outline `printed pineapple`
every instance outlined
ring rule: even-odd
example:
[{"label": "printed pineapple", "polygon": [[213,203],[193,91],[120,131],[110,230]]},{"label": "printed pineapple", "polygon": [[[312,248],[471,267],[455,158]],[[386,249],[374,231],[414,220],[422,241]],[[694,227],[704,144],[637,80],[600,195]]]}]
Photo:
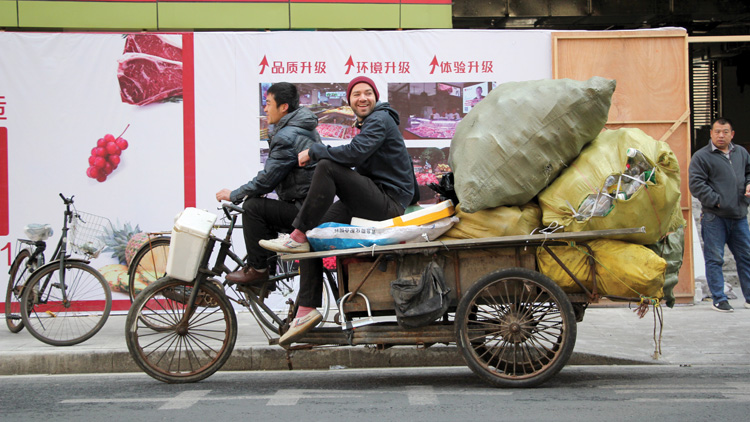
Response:
[{"label": "printed pineapple", "polygon": [[[104,241],[107,246],[105,252],[112,252],[111,256],[117,260],[119,264],[108,265],[100,270],[114,291],[127,292],[129,279],[128,269],[133,258],[142,245],[148,242],[149,238],[148,233],[142,232],[137,224],[133,229],[130,223],[126,223],[120,228],[106,229],[106,234],[104,237]],[[160,263],[149,265],[145,270],[142,265],[137,271],[135,278],[136,286],[136,290],[139,291],[151,282],[157,279],[158,270],[162,269]],[[156,261],[151,260],[152,264]],[[163,263],[165,268],[166,262]]]}]

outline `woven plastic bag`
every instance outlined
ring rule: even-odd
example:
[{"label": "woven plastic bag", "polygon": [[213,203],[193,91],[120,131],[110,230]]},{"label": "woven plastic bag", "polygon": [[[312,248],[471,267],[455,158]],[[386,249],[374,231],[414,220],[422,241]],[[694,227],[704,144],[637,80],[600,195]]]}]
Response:
[{"label": "woven plastic bag", "polygon": [[[667,143],[657,141],[636,127],[604,131],[582,151],[579,157],[546,189],[539,194],[539,203],[542,210],[542,221],[544,225],[557,224],[564,226],[566,232],[628,228],[644,226],[647,233],[617,236],[616,239],[647,245],[656,243],[669,233],[686,224],[680,212],[680,170],[676,157]],[[586,197],[601,191],[608,176],[617,176],[623,173],[628,159],[626,152],[628,148],[634,148],[642,152],[655,168],[653,178],[640,188],[628,199],[615,199],[611,209],[606,216],[590,217],[580,221],[576,217],[579,207]]]},{"label": "woven plastic bag", "polygon": [[411,243],[433,241],[446,232],[458,219],[454,217],[447,217],[428,224],[401,226],[383,228],[358,226],[336,223],[324,223],[306,233],[309,242],[313,250],[318,251],[346,249],[365,247],[376,245],[388,245],[404,243]]},{"label": "woven plastic bag", "polygon": [[[599,294],[637,299],[641,297],[662,299],[667,262],[645,246],[611,239],[598,239],[588,243],[596,260],[595,272]],[[551,246],[550,249],[564,264],[590,291],[593,287],[588,250],[579,245],[570,246]],[[537,261],[540,272],[554,281],[567,293],[578,293],[583,291],[554,259],[542,248],[537,248]]]},{"label": "woven plastic bag", "polygon": [[583,147],[597,136],[606,123],[612,96],[616,82],[598,76],[585,81],[577,81],[568,79],[513,82],[498,85],[460,121],[451,143],[449,162],[454,173],[455,191],[464,211],[469,213],[505,205],[522,205],[527,203],[558,176],[561,170],[577,157]]},{"label": "woven plastic bag", "polygon": [[460,202],[456,209],[456,216],[460,220],[455,225],[437,240],[450,240],[523,235],[528,235],[537,228],[541,227],[541,210],[536,203],[532,202],[521,206],[504,206],[481,210],[474,213],[465,213]]}]

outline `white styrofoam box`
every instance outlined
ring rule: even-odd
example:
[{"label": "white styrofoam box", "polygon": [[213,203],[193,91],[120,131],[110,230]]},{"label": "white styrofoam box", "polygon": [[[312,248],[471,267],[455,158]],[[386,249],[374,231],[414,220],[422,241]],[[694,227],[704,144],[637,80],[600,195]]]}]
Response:
[{"label": "white styrofoam box", "polygon": [[185,281],[192,281],[196,275],[207,244],[209,235],[217,218],[215,214],[195,208],[187,208],[176,216],[172,232],[166,271],[168,276]]}]

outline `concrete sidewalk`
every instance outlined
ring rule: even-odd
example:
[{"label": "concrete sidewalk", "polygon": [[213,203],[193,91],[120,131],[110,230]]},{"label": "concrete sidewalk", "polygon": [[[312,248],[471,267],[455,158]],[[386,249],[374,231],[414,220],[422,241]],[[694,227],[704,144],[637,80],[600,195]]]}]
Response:
[{"label": "concrete sidewalk", "polygon": [[[750,333],[750,309],[744,309],[743,299],[730,301],[735,308],[734,313],[720,313],[712,310],[710,302],[663,308],[663,330],[661,340],[661,357],[653,358],[656,346],[654,315],[652,309],[642,320],[628,307],[589,308],[578,328],[577,340],[573,355],[568,365],[652,364],[693,365],[750,364],[750,339],[744,333]],[[41,343],[24,330],[17,334],[10,333],[4,326],[0,328],[0,375],[140,372],[128,353],[124,337],[125,315],[112,315],[100,333],[84,343],[68,347],[55,347]],[[292,352],[291,363],[294,369],[327,369],[333,367],[361,368],[366,367],[396,367],[465,365],[456,347],[451,345],[422,348],[403,346],[380,350],[361,346],[353,347],[330,347]],[[222,370],[276,370],[289,368],[286,351],[278,346],[271,346],[250,313],[242,312],[238,314],[238,338],[231,358]],[[658,323],[656,334],[658,340]]]}]

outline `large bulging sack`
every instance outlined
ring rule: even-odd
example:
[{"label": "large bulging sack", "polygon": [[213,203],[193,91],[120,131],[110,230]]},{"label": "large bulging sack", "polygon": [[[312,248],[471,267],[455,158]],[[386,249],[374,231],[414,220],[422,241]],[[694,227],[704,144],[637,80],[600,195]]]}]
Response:
[{"label": "large bulging sack", "polygon": [[528,235],[541,226],[541,210],[536,203],[532,202],[521,206],[504,206],[481,210],[474,213],[467,213],[462,210],[462,202],[457,206],[455,216],[459,220],[453,227],[437,240],[451,240],[524,235]]},{"label": "large bulging sack", "polygon": [[469,213],[505,205],[522,205],[527,203],[551,182],[580,152],[583,147],[597,136],[606,123],[612,96],[616,82],[598,76],[585,81],[577,81],[568,79],[513,82],[498,85],[460,121],[451,143],[449,162],[455,176],[455,190],[464,211]]},{"label": "large bulging sack", "polygon": [[[595,270],[598,294],[616,296],[635,299],[642,297],[662,299],[665,279],[666,261],[651,250],[641,245],[610,239],[598,239],[588,243],[596,260]],[[591,291],[593,287],[589,251],[578,245],[571,246],[551,246],[550,249],[581,282]],[[578,293],[583,291],[544,248],[537,248],[537,261],[540,272],[553,280],[567,293]]]},{"label": "large bulging sack", "polygon": [[[547,188],[539,194],[539,203],[543,213],[542,220],[545,225],[557,223],[565,227],[566,232],[628,228],[644,226],[647,233],[617,236],[617,239],[647,245],[656,243],[668,233],[674,231],[685,224],[680,208],[680,170],[676,157],[667,143],[658,141],[636,128],[621,129],[604,131],[580,153],[579,157]],[[601,193],[609,176],[623,184],[626,177],[621,176],[625,171],[628,160],[627,151],[630,147],[641,151],[654,170],[645,183],[626,199],[614,199],[605,215],[599,216],[580,215],[581,204],[590,195]],[[608,189],[617,190],[616,184]]]}]

